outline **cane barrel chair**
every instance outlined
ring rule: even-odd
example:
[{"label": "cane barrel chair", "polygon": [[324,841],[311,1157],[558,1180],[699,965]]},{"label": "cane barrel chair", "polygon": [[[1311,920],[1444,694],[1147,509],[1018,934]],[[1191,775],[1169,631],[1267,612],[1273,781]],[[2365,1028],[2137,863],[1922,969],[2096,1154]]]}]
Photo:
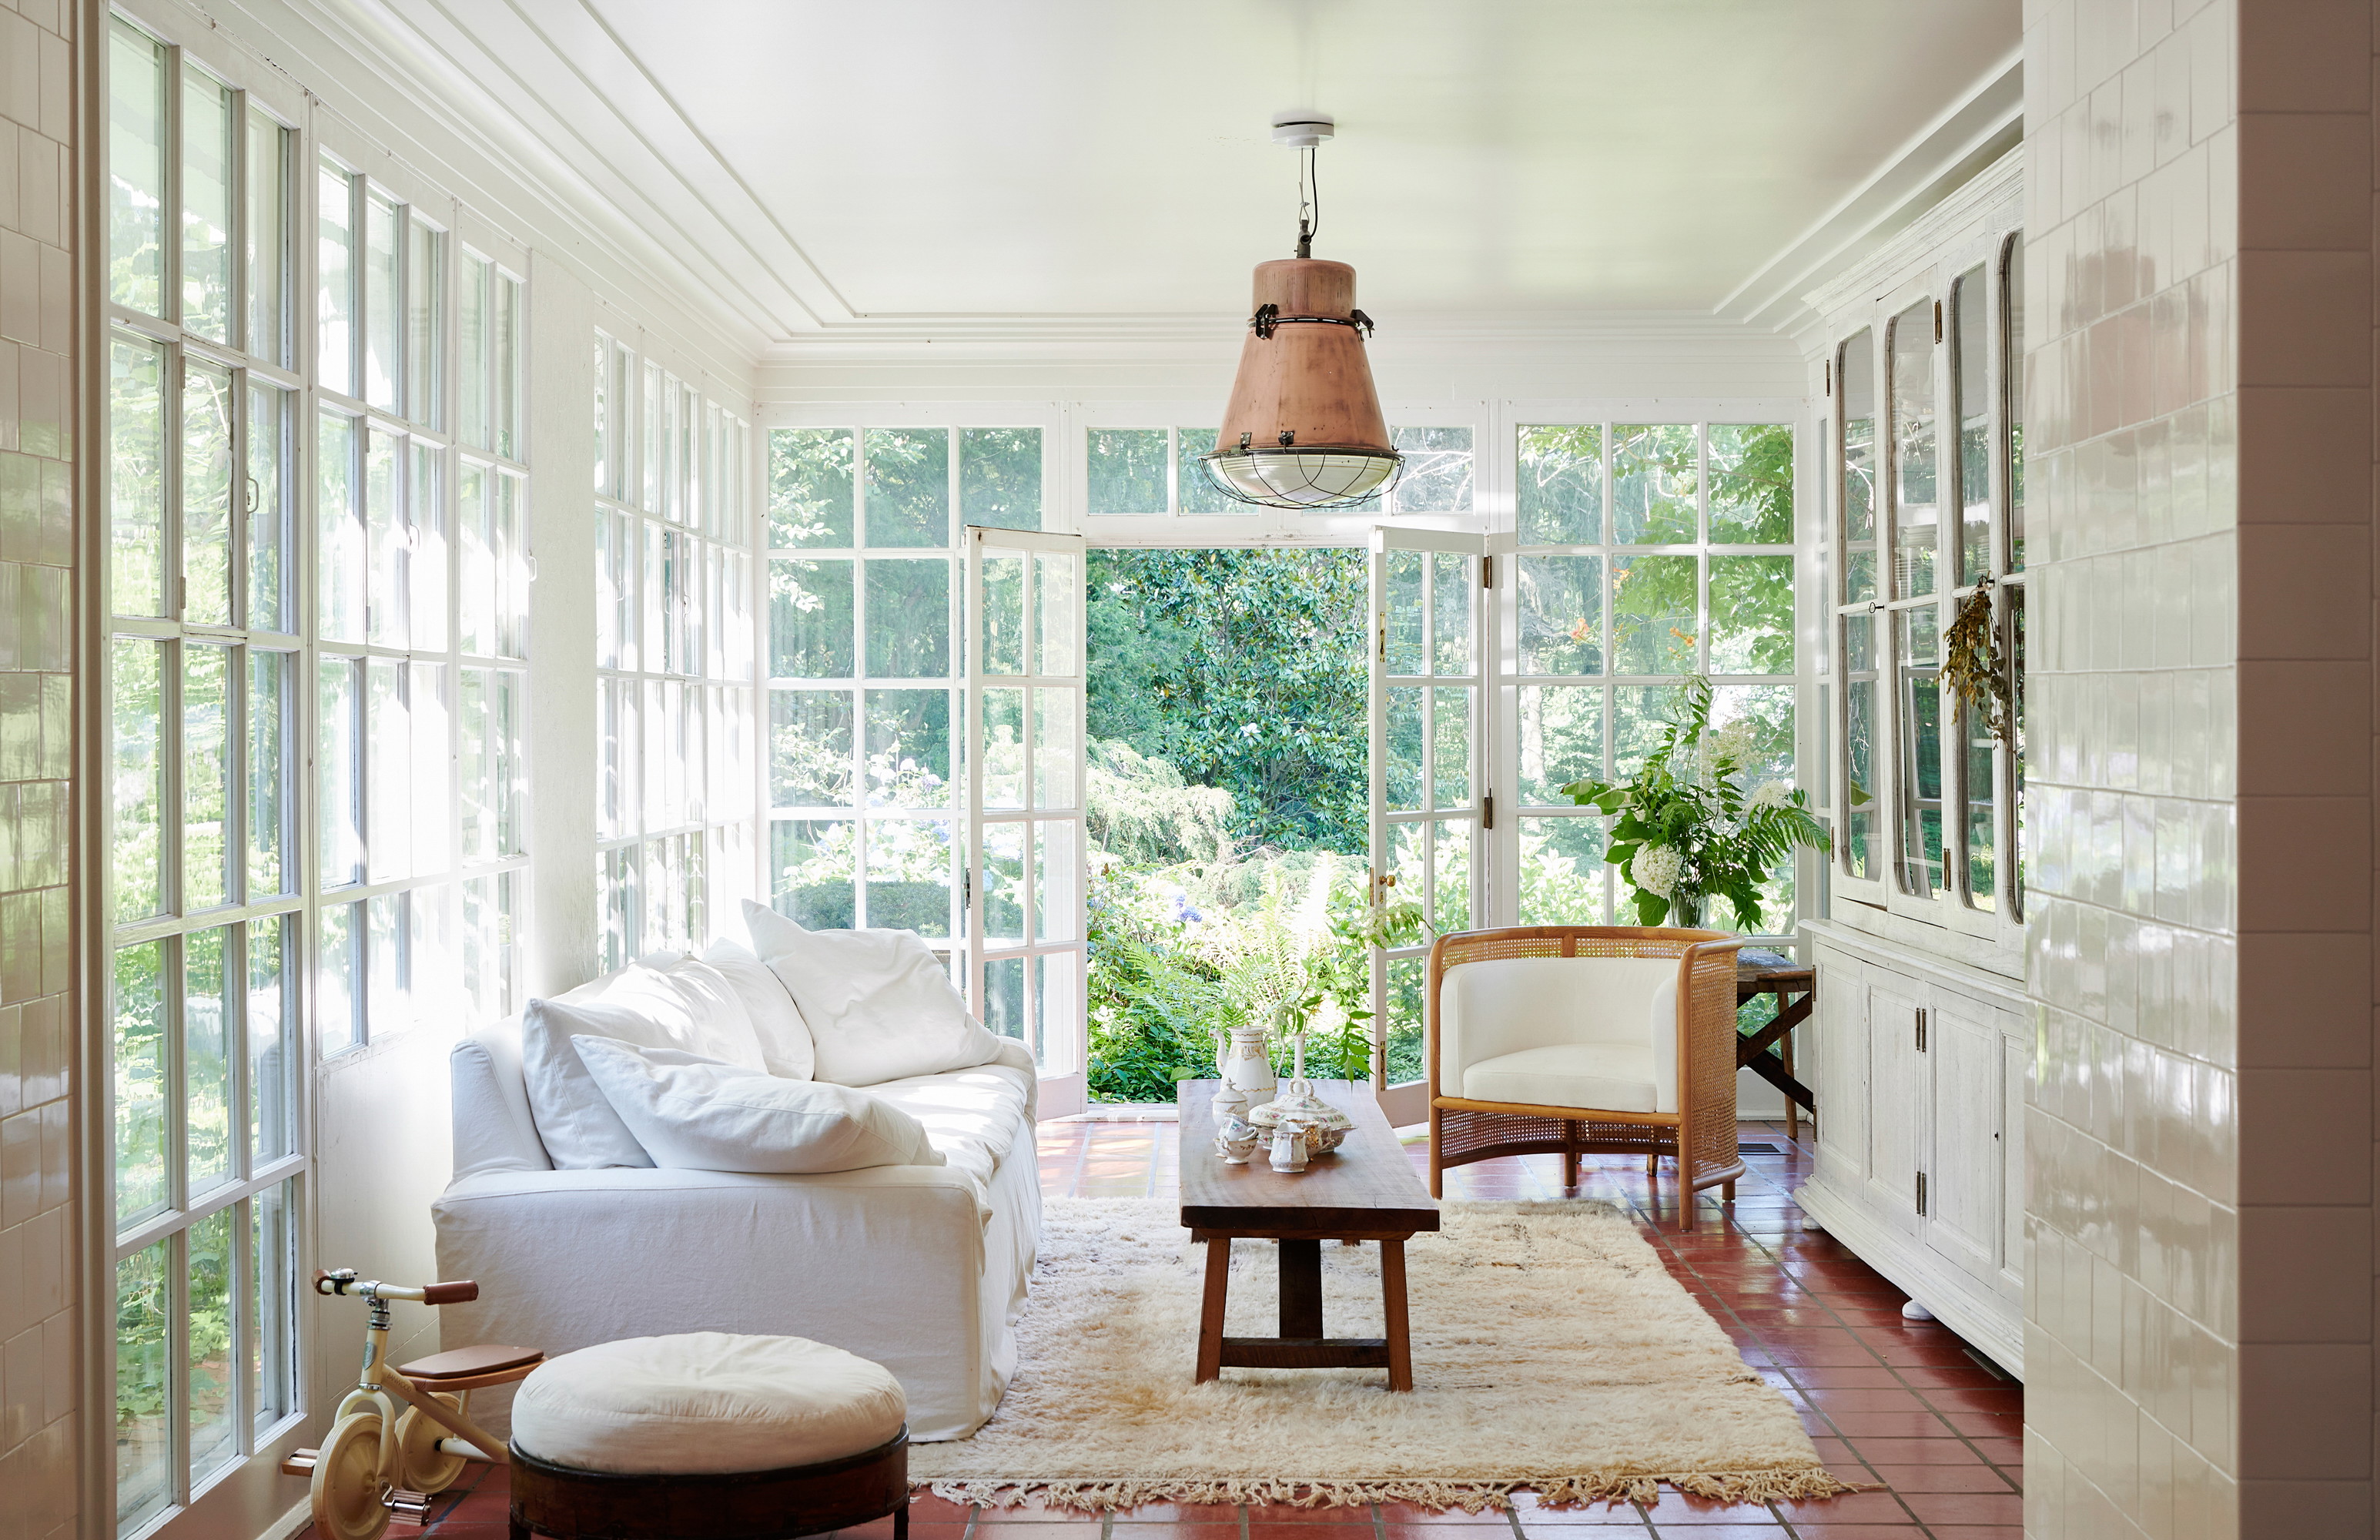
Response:
[{"label": "cane barrel chair", "polygon": [[1431,1191],[1441,1196],[1445,1168],[1507,1155],[1557,1152],[1564,1157],[1565,1186],[1576,1186],[1580,1155],[1614,1153],[1673,1158],[1679,1177],[1679,1229],[1692,1230],[1696,1193],[1716,1185],[1730,1201],[1743,1167],[1739,1157],[1736,1098],[1737,938],[1704,930],[1609,927],[1504,928],[1441,936],[1429,953],[1426,1018]]}]

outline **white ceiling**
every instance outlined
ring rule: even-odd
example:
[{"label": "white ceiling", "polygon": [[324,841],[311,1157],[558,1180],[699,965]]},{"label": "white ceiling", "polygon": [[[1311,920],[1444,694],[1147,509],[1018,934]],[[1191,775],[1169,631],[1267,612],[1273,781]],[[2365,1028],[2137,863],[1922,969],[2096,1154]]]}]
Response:
[{"label": "white ceiling", "polygon": [[[508,115],[662,261],[771,343],[829,334],[1215,315],[1245,309],[1249,265],[1291,251],[1296,157],[1268,141],[1273,111],[1311,105],[1337,115],[1341,136],[1319,154],[1325,213],[1316,252],[1356,264],[1364,307],[1389,326],[1401,316],[1478,326],[1624,311],[1753,312],[1738,291],[1793,286],[1867,201],[1905,204],[1946,156],[1971,150],[1975,114],[1945,127],[1946,114],[1992,89],[2007,132],[2020,0],[356,0],[483,90],[477,112]],[[1885,198],[1875,183],[1922,145],[1932,156]]]}]

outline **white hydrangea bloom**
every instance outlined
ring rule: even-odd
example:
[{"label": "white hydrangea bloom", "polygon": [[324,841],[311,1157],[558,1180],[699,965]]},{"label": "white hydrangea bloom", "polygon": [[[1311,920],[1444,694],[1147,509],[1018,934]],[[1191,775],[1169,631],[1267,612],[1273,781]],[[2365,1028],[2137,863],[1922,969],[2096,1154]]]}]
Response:
[{"label": "white hydrangea bloom", "polygon": [[1635,885],[1644,891],[1664,899],[1672,895],[1682,874],[1683,861],[1678,851],[1669,846],[1654,846],[1638,851],[1633,861],[1632,869]]},{"label": "white hydrangea bloom", "polygon": [[1792,789],[1782,780],[1770,780],[1761,784],[1755,792],[1750,799],[1753,806],[1779,807],[1790,804]]},{"label": "white hydrangea bloom", "polygon": [[1735,721],[1710,733],[1706,740],[1706,755],[1714,765],[1724,758],[1741,765],[1750,760],[1756,746],[1758,726],[1748,718]]}]

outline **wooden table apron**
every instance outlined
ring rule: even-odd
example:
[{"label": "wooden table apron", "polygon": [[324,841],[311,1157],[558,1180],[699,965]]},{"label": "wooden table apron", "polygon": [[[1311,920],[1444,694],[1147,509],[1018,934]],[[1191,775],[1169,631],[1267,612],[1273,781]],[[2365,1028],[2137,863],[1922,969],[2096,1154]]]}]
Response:
[{"label": "wooden table apron", "polygon": [[1790,1033],[1810,1016],[1815,1001],[1815,968],[1799,967],[1741,972],[1738,984],[1739,1005],[1766,993],[1776,995],[1779,1008],[1776,1017],[1755,1032],[1740,1034],[1736,1051],[1739,1067],[1748,1067],[1783,1093],[1791,1105],[1815,1111],[1813,1093],[1794,1076]]},{"label": "wooden table apron", "polygon": [[[1211,1099],[1219,1083],[1194,1080],[1180,1085],[1181,1221],[1198,1242],[1208,1243],[1196,1379],[1212,1381],[1225,1366],[1281,1368],[1385,1367],[1394,1392],[1412,1389],[1403,1244],[1414,1233],[1439,1229],[1438,1209],[1366,1085],[1345,1082],[1315,1082],[1318,1093],[1350,1114],[1355,1124],[1339,1152],[1314,1158],[1303,1173],[1275,1172],[1262,1149],[1246,1165],[1232,1166],[1214,1152]],[[1324,1332],[1320,1245],[1330,1240],[1380,1244],[1385,1337],[1374,1339],[1329,1338]],[[1269,1239],[1277,1243],[1280,1283],[1279,1336],[1237,1339],[1222,1334],[1232,1240]]]}]

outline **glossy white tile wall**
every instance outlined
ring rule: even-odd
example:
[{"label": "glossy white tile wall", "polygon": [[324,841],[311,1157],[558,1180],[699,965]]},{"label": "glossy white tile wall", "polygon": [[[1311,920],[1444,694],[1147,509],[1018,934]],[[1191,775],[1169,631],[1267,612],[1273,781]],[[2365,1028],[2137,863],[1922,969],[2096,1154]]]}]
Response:
[{"label": "glossy white tile wall", "polygon": [[2036,1536],[2368,1535],[2373,1533],[2373,0],[2030,0],[2026,6],[2029,438],[2036,583],[2029,709],[2035,917],[2028,939],[2039,1051],[2028,1125],[2028,1533]]},{"label": "glossy white tile wall", "polygon": [[67,878],[71,666],[70,343],[74,310],[70,252],[72,9],[66,0],[0,0],[0,1538],[65,1536],[74,1533],[77,1361],[71,1292]]}]

